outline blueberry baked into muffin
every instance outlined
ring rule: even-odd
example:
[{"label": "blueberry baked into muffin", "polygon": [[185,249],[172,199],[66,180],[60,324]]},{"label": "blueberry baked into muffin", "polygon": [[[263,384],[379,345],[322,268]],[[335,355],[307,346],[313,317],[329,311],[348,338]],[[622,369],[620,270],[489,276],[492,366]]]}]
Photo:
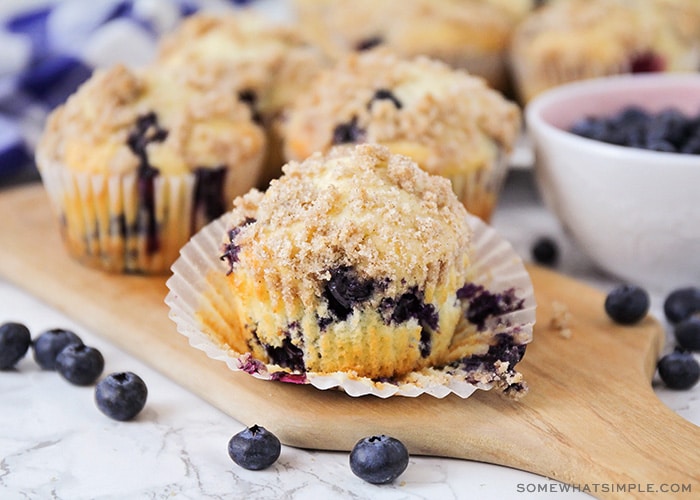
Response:
[{"label": "blueberry baked into muffin", "polygon": [[528,15],[517,27],[512,37],[510,55],[515,89],[521,101],[526,103],[543,91],[560,84],[584,79],[631,73],[677,71],[696,71],[700,66],[700,39],[694,35],[692,8],[680,9],[681,1],[671,0],[568,0],[551,2]]},{"label": "blueberry baked into muffin", "polygon": [[177,257],[179,250],[195,231],[230,208],[232,200],[255,185],[259,178],[265,146],[265,133],[252,119],[249,106],[235,95],[214,86],[205,88],[190,82],[186,73],[176,74],[153,67],[137,71],[120,66],[98,71],[49,117],[36,154],[38,168],[60,222],[61,231],[70,254],[85,264],[113,272],[164,273]]},{"label": "blueberry baked into muffin", "polygon": [[427,172],[449,178],[456,194],[470,212],[486,220],[490,219],[505,173],[508,159],[520,130],[521,118],[519,108],[496,91],[488,87],[482,79],[454,69],[443,63],[420,56],[412,59],[402,58],[385,49],[374,49],[360,53],[351,54],[332,68],[322,71],[312,82],[307,92],[297,98],[289,109],[284,125],[285,151],[288,160],[300,161],[316,151],[326,151],[335,145],[369,142],[385,145],[393,152],[410,156]]},{"label": "blueberry baked into muffin", "polygon": [[522,395],[527,388],[516,368],[531,337],[531,328],[511,328],[500,317],[524,309],[524,299],[513,290],[493,294],[472,280],[472,232],[467,213],[444,178],[425,173],[408,157],[392,154],[384,147],[367,144],[334,148],[325,155],[317,153],[300,163],[288,163],[281,178],[273,181],[265,193],[253,190],[235,201],[233,210],[224,217],[226,230],[220,248],[221,262],[204,277],[209,284],[193,295],[189,284],[175,295],[199,297],[185,309],[197,309],[197,321],[206,334],[234,353],[251,353],[239,367],[250,373],[269,372],[271,379],[304,383],[308,377],[341,373],[347,377],[389,384],[434,377],[440,380],[458,373],[462,380],[483,386],[495,385],[511,395]]},{"label": "blueberry baked into muffin", "polygon": [[533,0],[414,0],[390,1],[358,0],[351,2],[340,0],[295,0],[294,4],[299,22],[306,35],[336,61],[351,52],[378,46],[386,47],[405,57],[424,55],[440,60],[456,68],[461,68],[486,79],[490,86],[502,90],[508,87],[507,51],[514,26],[535,6]]},{"label": "blueberry baked into muffin", "polygon": [[305,90],[308,81],[328,62],[319,49],[309,43],[293,25],[280,24],[260,15],[245,10],[220,14],[200,13],[188,18],[160,42],[157,59],[158,64],[171,68],[176,71],[186,71],[204,87],[209,87],[213,84],[228,88],[250,106],[255,118],[266,130],[268,144],[264,171],[259,184],[263,189],[271,179],[279,176],[283,162],[278,126],[286,108],[296,95]]}]

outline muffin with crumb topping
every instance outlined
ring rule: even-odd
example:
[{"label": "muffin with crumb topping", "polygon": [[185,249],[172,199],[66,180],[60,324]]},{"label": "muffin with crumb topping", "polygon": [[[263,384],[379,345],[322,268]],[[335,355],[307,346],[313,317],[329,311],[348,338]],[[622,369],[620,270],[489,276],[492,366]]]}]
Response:
[{"label": "muffin with crumb topping", "polygon": [[693,3],[673,0],[568,0],[549,3],[528,15],[517,27],[511,39],[510,57],[515,89],[521,101],[526,103],[543,91],[564,83],[592,78],[631,73],[677,71],[696,71],[700,66],[700,40],[697,36],[698,10],[688,6]]},{"label": "muffin with crumb topping", "polygon": [[490,86],[502,90],[508,89],[507,51],[514,26],[535,6],[533,0],[404,0],[399,2],[364,0],[349,2],[338,0],[294,0],[297,16],[305,34],[335,60],[344,57],[350,52],[377,46],[387,47],[402,56],[411,57],[422,55],[437,59],[486,79]]},{"label": "muffin with crumb topping", "polygon": [[208,87],[214,84],[228,88],[249,104],[256,118],[266,131],[268,145],[264,171],[260,181],[260,187],[264,188],[270,180],[280,174],[283,161],[278,125],[288,104],[305,89],[308,82],[327,61],[319,49],[309,43],[294,26],[275,23],[267,18],[248,11],[220,14],[200,13],[190,17],[160,42],[157,63],[177,71],[185,71],[203,86]]},{"label": "muffin with crumb topping", "polygon": [[[354,394],[413,394],[425,390],[441,398],[453,389],[467,395],[477,388],[497,387],[516,399],[528,390],[516,367],[532,337],[534,313],[530,281],[514,253],[488,250],[489,270],[484,269],[485,249],[493,245],[487,225],[467,213],[444,178],[426,173],[411,159],[374,144],[337,146],[326,154],[316,153],[302,162],[289,162],[265,192],[254,190],[237,199],[231,212],[201,230],[184,248],[167,283],[170,293],[166,299],[179,331],[211,357],[226,360],[230,367],[267,380],[312,384],[319,388],[340,387]],[[506,271],[501,283],[492,278]]]},{"label": "muffin with crumb topping", "polygon": [[316,151],[327,151],[335,145],[368,142],[385,145],[393,152],[410,156],[427,172],[449,178],[454,191],[469,211],[488,221],[494,208],[507,167],[507,162],[520,130],[521,118],[519,108],[485,83],[482,79],[452,68],[441,62],[423,57],[408,59],[402,58],[385,49],[378,48],[356,54],[351,54],[332,68],[321,72],[305,92],[290,106],[284,126],[285,152],[288,160],[301,160]]},{"label": "muffin with crumb topping", "polygon": [[59,219],[63,237],[70,254],[85,264],[109,271],[135,273],[166,273],[180,249],[193,233],[228,209],[233,199],[257,184],[260,175],[265,147],[265,133],[252,119],[249,106],[227,90],[214,86],[204,88],[191,82],[186,74],[177,74],[153,67],[136,71],[119,65],[109,69],[99,70],[62,105],[54,110],[48,119],[36,153],[38,169]]}]

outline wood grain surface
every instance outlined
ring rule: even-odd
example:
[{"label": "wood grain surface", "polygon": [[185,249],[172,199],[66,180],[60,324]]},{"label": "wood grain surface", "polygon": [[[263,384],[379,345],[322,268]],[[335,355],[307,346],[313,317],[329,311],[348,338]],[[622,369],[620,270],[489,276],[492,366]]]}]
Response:
[{"label": "wood grain surface", "polygon": [[[519,366],[530,386],[530,393],[520,402],[509,401],[495,392],[478,391],[471,398],[393,397],[386,400],[369,396],[353,398],[339,392],[258,380],[243,373],[229,371],[225,364],[208,358],[177,333],[163,301],[167,291],[164,277],[112,275],[78,265],[67,256],[60,240],[57,223],[42,187],[37,185],[0,192],[0,275],[85,325],[246,425],[257,423],[271,429],[287,446],[348,451],[359,438],[376,433],[390,434],[404,441],[411,453],[473,460],[513,467],[576,485],[635,485],[690,484],[694,493],[680,495],[686,499],[700,491],[700,429],[665,407],[654,394],[650,382],[664,336],[661,326],[650,316],[634,327],[615,326],[604,313],[602,292],[551,271],[530,267],[538,308],[534,340]],[[567,339],[549,325],[557,302],[569,308],[572,336]],[[653,498],[650,493],[599,491],[599,498]]]}]

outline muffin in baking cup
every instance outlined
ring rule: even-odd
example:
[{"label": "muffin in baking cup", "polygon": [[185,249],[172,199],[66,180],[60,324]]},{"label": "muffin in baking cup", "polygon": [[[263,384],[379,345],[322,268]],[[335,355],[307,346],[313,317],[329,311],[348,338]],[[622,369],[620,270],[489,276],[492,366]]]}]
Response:
[{"label": "muffin in baking cup", "polygon": [[[515,90],[524,105],[538,94],[550,88],[569,82],[618,74],[671,71],[696,71],[700,65],[700,39],[690,35],[693,31],[678,20],[679,11],[673,8],[672,0],[573,0],[565,2],[552,2],[533,12],[522,21],[513,32],[509,54]],[[682,15],[686,19],[692,19],[691,15]]]},{"label": "muffin in baking cup", "polygon": [[[313,385],[320,389],[339,388],[354,396],[369,394],[385,397],[393,395],[416,396],[425,393],[441,398],[451,393],[467,398],[474,390],[496,387],[514,398],[524,394],[528,388],[515,368],[531,339],[536,307],[528,273],[512,248],[484,223],[464,210],[443,178],[427,175],[405,156],[388,154],[384,148],[361,145],[340,170],[333,163],[343,162],[346,153],[319,154],[300,164],[286,165],[285,174],[264,193],[250,193],[239,200],[233,212],[208,225],[190,240],[173,266],[166,303],[179,332],[189,337],[190,344],[230,367],[262,379]],[[338,203],[317,206],[289,218],[266,210],[296,202],[306,209],[319,187]],[[448,231],[435,254],[415,252],[429,241],[413,231],[433,238],[437,229]],[[381,224],[388,228],[373,241],[366,241]],[[384,197],[386,211],[372,203]],[[380,159],[372,168],[389,173],[374,174],[367,166]],[[394,247],[403,255],[384,255]],[[298,197],[297,186],[303,185],[307,192]],[[444,204],[436,200],[438,193],[449,200]],[[328,221],[316,224],[326,210]],[[386,236],[399,232],[401,241]],[[229,244],[222,244],[222,235],[228,235]],[[282,187],[280,181],[297,177]],[[364,190],[373,175],[376,182]],[[289,265],[289,258],[303,265]],[[307,280],[318,288],[303,286]],[[391,263],[388,273],[382,261]],[[317,263],[322,272],[312,270]]]},{"label": "muffin in baking cup", "polygon": [[332,68],[321,72],[304,95],[299,96],[288,111],[284,126],[285,153],[288,160],[301,160],[316,151],[326,151],[337,144],[374,143],[386,146],[393,152],[409,156],[427,172],[448,178],[460,200],[470,212],[488,221],[494,208],[521,125],[521,113],[517,106],[486,85],[484,81],[436,60],[420,57],[405,59],[385,49],[374,49],[358,54],[352,54]]},{"label": "muffin in baking cup", "polygon": [[193,233],[227,210],[232,200],[256,184],[262,163],[265,141],[263,130],[252,121],[247,105],[213,88],[206,90],[190,86],[185,79],[152,67],[140,72],[117,66],[107,70],[99,71],[61,106],[51,114],[36,152],[36,163],[53,208],[59,220],[63,238],[70,255],[86,265],[113,272],[156,274],[166,272],[177,257],[179,249]]}]

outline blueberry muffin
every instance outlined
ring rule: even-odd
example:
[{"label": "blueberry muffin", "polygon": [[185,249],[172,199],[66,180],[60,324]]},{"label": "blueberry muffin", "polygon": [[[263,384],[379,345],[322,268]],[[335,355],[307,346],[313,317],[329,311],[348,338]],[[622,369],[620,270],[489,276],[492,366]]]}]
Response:
[{"label": "blueberry muffin", "polygon": [[487,85],[481,78],[474,77],[461,70],[456,70],[441,62],[423,57],[403,59],[384,49],[373,49],[360,53],[351,54],[332,68],[322,72],[289,109],[284,127],[285,151],[288,160],[301,160],[316,151],[325,151],[337,144],[369,142],[385,145],[393,152],[410,156],[427,172],[449,178],[456,194],[470,212],[489,221],[500,190],[508,159],[520,130],[521,118],[519,108]]},{"label": "blueberry muffin", "polygon": [[672,11],[663,3],[674,3],[669,0],[568,0],[551,2],[533,12],[517,26],[512,38],[510,55],[515,87],[520,100],[525,103],[546,89],[568,82],[617,74],[671,71],[692,71],[698,69],[698,40],[690,36],[687,28],[682,28],[678,22],[679,15],[672,16]]},{"label": "blueberry muffin", "polygon": [[[250,373],[268,371],[271,379],[303,383],[308,377],[337,375],[386,383],[435,377],[441,380],[457,372],[472,384],[493,383],[514,394],[525,389],[520,375],[513,369],[523,356],[530,335],[523,329],[487,327],[500,314],[523,307],[510,291],[494,295],[471,281],[472,231],[465,209],[454,195],[446,179],[425,173],[408,157],[390,154],[384,146],[366,145],[336,147],[325,155],[317,153],[300,163],[290,162],[279,179],[272,181],[266,193],[254,190],[236,200],[232,211],[226,216],[220,252],[221,260],[202,277],[193,268],[173,280],[193,280],[184,294],[199,297],[194,306],[201,329],[226,350],[245,354],[237,367]],[[209,285],[194,284],[204,278]]]},{"label": "blueberry muffin", "polygon": [[186,74],[174,74],[155,67],[136,71],[120,66],[98,71],[61,106],[55,109],[48,119],[36,153],[38,168],[60,222],[62,233],[70,254],[88,265],[115,272],[165,273],[176,258],[180,248],[195,231],[227,210],[235,197],[246,192],[258,182],[265,148],[264,130],[253,122],[249,106],[226,90],[215,87],[203,88],[189,81]]},{"label": "blueberry muffin", "polygon": [[265,128],[268,142],[266,164],[259,186],[264,189],[269,180],[280,175],[283,162],[278,124],[287,106],[297,94],[304,90],[308,82],[327,61],[318,49],[306,41],[295,27],[272,22],[268,18],[244,10],[222,14],[202,13],[190,17],[181,24],[177,30],[164,38],[159,45],[158,64],[195,75],[202,86],[209,87],[214,82],[220,86],[225,86],[249,104],[255,117]]},{"label": "blueberry muffin", "polygon": [[298,19],[306,34],[333,59],[343,58],[348,52],[379,46],[389,47],[397,54],[408,57],[422,55],[441,60],[456,68],[461,68],[486,79],[490,86],[502,90],[508,88],[507,51],[514,26],[533,6],[532,0],[406,0],[399,2],[364,0],[349,2],[338,0],[296,0],[295,4]]}]

